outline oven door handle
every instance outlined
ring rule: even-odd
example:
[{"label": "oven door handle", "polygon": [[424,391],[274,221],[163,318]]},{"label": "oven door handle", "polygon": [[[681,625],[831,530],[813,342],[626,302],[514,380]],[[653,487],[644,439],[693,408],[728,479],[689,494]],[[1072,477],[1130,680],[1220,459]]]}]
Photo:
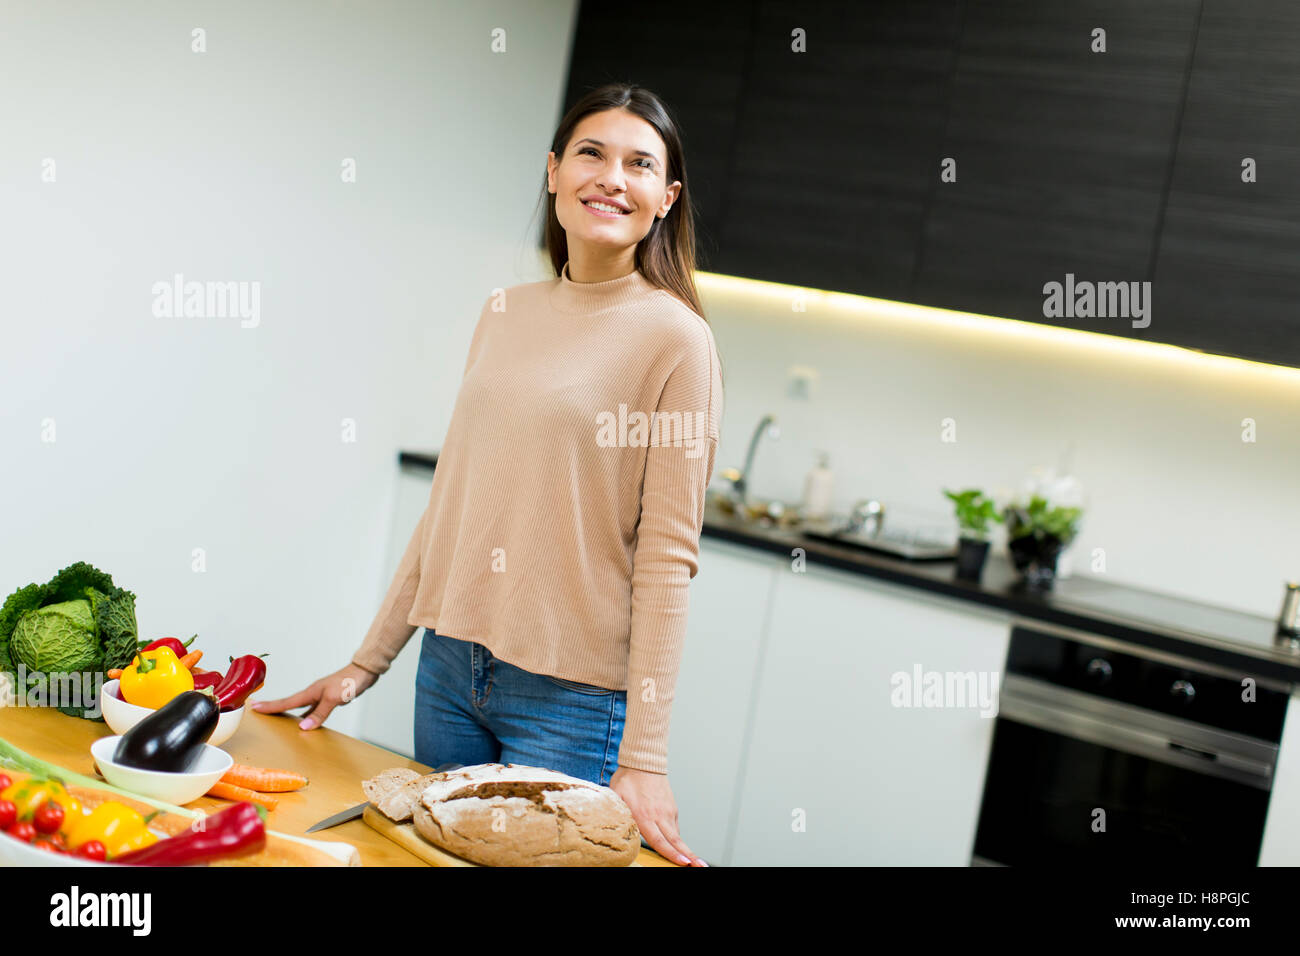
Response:
[{"label": "oven door handle", "polygon": [[1007,675],[1000,695],[998,717],[1061,735],[1270,791],[1277,748],[1264,742],[1233,735],[1144,710],[1017,675]]}]

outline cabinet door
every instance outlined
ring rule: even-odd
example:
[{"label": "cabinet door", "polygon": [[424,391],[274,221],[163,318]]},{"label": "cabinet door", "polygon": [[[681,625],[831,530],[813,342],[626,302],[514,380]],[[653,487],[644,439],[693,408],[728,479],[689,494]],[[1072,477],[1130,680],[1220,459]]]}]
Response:
[{"label": "cabinet door", "polygon": [[[733,861],[738,865],[969,865],[1009,634],[1009,618],[838,571],[813,567],[805,573],[783,572],[777,581],[750,745],[746,754]],[[944,706],[896,706],[896,674],[912,679],[918,671],[951,678],[984,686],[991,708],[982,709],[976,692],[967,699],[949,698]]]},{"label": "cabinet door", "polygon": [[786,562],[781,556],[703,537],[700,550],[700,568],[690,587],[687,633],[671,716],[669,747],[669,780],[677,803],[681,836],[692,849],[710,862],[729,863],[725,838],[733,824],[742,749],[751,713],[771,588]]},{"label": "cabinet door", "polygon": [[[1177,343],[1202,350],[1300,367],[1300,321],[1294,308],[1300,299],[1300,6],[1292,0],[1252,0],[1248,3],[1209,2],[1203,7],[1154,283],[1156,309],[1152,328],[1177,323]],[[1255,183],[1242,182],[1244,158],[1255,162]]]},{"label": "cabinet door", "polygon": [[[939,156],[928,159],[937,186],[928,216],[913,302],[1124,336],[1155,337],[1172,332],[1173,318],[1140,331],[1126,318],[1045,317],[1043,285],[1052,281],[1137,282],[1148,281],[1196,21],[1198,0],[1158,0],[1137,4],[1102,2],[1043,3],[1036,0],[965,4],[942,157],[956,160],[956,181],[939,182]],[[1095,28],[1105,29],[1106,52],[1091,51]]]},{"label": "cabinet door", "polygon": [[1258,863],[1262,866],[1300,866],[1300,821],[1294,809],[1300,805],[1300,689],[1291,697],[1280,743]]},{"label": "cabinet door", "polygon": [[753,28],[725,197],[722,244],[717,271],[769,281],[904,300],[909,298],[924,212],[937,173],[958,17],[958,0],[846,4],[821,0],[817,2],[754,2]]}]

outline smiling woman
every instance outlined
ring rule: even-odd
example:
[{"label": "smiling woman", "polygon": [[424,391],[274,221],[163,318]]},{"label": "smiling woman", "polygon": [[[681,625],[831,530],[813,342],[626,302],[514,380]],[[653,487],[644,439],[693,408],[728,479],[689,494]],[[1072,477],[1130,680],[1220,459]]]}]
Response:
[{"label": "smiling woman", "polygon": [[[681,837],[667,771],[669,717],[686,630],[688,585],[697,572],[705,495],[715,460],[722,403],[721,367],[712,333],[700,307],[694,281],[694,236],[680,138],[667,110],[653,94],[635,87],[611,86],[592,91],[565,115],[546,162],[547,244],[556,278],[494,290],[481,309],[428,501],[372,626],[348,666],[292,697],[253,706],[267,713],[314,704],[301,726],[308,731],[383,675],[419,625],[424,627],[415,691],[415,759],[427,766],[501,764],[540,767],[606,786],[626,802],[646,843],[669,859],[702,866]],[[608,428],[616,413],[620,421],[670,423],[647,431]]]},{"label": "smiling woman", "polygon": [[589,92],[569,110],[557,128],[548,157],[544,194],[546,205],[545,243],[557,276],[569,262],[569,277],[578,282],[595,282],[639,271],[656,287],[667,290],[703,316],[693,276],[695,264],[695,224],[680,133],[666,106],[652,92],[633,86],[611,84]]}]

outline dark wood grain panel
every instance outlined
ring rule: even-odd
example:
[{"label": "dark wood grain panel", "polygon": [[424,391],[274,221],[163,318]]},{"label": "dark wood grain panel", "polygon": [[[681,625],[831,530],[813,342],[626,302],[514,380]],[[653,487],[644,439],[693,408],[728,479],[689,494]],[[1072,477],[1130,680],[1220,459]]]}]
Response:
[{"label": "dark wood grain panel", "polygon": [[[1300,5],[1287,0],[1205,0],[1165,222],[1160,241],[1154,288],[1156,304],[1152,330],[1156,337],[1199,349],[1300,367]],[[1242,182],[1242,158],[1251,157],[1257,162],[1257,183]]]},{"label": "dark wood grain panel", "polygon": [[[731,274],[898,299],[908,296],[925,206],[943,130],[957,23],[957,0],[869,3],[757,2],[751,53],[737,128],[724,219],[720,262]],[[803,29],[807,52],[792,51],[792,31]]]},{"label": "dark wood grain panel", "polygon": [[[1139,338],[1300,367],[1300,151],[1300,3],[1288,0],[937,0],[860,2],[735,0],[699,5],[671,2],[646,9],[583,2],[577,23],[566,106],[590,87],[613,79],[639,83],[662,95],[683,126],[700,235],[700,268],[765,280],[864,294]],[[1070,276],[1085,282],[1152,283],[1151,325],[1136,329],[1128,317],[1046,317],[1043,285]],[[940,183],[939,164],[946,155],[958,160],[958,182]],[[1245,155],[1258,161],[1258,183],[1242,184],[1239,165]],[[1107,53],[1091,52],[1092,30],[1107,31]],[[806,31],[807,53],[790,49],[794,29]]]},{"label": "dark wood grain panel", "polygon": [[[944,154],[958,160],[958,182],[940,185],[927,223],[913,298],[921,303],[1123,335],[1141,334],[1122,318],[1045,318],[1043,284],[1073,275],[1083,281],[1129,282],[1150,280],[1150,267],[1194,33],[1198,0],[1046,3],[1035,0],[1004,0],[966,5]],[[1091,46],[1094,27],[1106,29],[1107,52],[1093,53]]]}]

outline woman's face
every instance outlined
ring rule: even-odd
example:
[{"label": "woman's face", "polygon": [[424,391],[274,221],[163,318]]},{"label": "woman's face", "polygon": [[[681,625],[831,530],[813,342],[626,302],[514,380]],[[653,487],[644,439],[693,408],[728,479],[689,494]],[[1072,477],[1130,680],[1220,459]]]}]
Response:
[{"label": "woman's face", "polygon": [[[576,241],[620,249],[636,245],[647,235],[656,217],[663,218],[680,192],[680,181],[666,182],[666,148],[660,136],[648,122],[625,110],[613,109],[589,115],[577,124],[562,157],[548,152],[548,191],[555,194],[555,212],[571,247]],[[590,201],[607,203],[625,211],[614,212],[590,207]]]}]

